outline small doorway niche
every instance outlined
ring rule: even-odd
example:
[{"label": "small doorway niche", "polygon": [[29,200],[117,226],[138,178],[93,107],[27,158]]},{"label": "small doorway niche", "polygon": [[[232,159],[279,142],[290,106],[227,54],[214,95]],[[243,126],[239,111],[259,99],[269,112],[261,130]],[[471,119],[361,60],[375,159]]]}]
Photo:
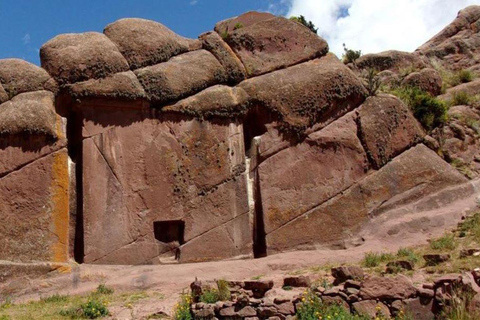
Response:
[{"label": "small doorway niche", "polygon": [[154,229],[154,233],[155,239],[161,242],[166,243],[177,243],[180,245],[184,244],[184,238],[185,222],[180,220],[172,220],[168,221],[156,221],[153,225]]}]

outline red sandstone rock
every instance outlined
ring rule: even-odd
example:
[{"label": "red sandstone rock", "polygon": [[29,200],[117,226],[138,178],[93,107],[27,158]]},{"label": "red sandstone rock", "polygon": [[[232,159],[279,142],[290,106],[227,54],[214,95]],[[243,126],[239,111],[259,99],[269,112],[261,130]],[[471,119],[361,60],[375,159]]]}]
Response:
[{"label": "red sandstone rock", "polygon": [[480,70],[480,49],[479,51],[480,39],[478,36],[479,30],[480,10],[480,6],[470,6],[460,11],[455,20],[427,42],[417,49],[416,53],[435,59],[448,69],[456,70],[469,68],[473,70]]},{"label": "red sandstone rock", "polygon": [[402,81],[402,85],[405,86],[416,87],[420,89],[429,93],[434,96],[441,94],[442,88],[442,79],[439,74],[435,69],[429,68],[425,68],[418,72],[412,72]]},{"label": "red sandstone rock", "polygon": [[[308,136],[305,142],[277,153],[260,164],[258,170],[262,195],[262,204],[264,215],[265,230],[267,234],[279,228],[285,224],[344,190],[363,177],[368,167],[366,154],[357,136],[357,127],[353,113],[347,115],[323,129]],[[327,186],[324,181],[329,181]]]},{"label": "red sandstone rock", "polygon": [[272,14],[267,12],[261,12],[251,11],[243,14],[237,17],[232,18],[221,21],[216,24],[214,30],[220,35],[226,38],[228,34],[235,30],[239,28],[244,28],[261,21],[271,19],[276,16]]},{"label": "red sandstone rock", "polygon": [[115,43],[129,64],[132,70],[167,61],[173,56],[193,50],[200,49],[201,45],[199,41],[182,37],[178,35],[163,25],[157,22],[138,18],[121,19],[108,25],[104,31],[105,35],[114,43]]},{"label": "red sandstone rock", "polygon": [[409,299],[403,300],[402,305],[402,309],[403,313],[412,317],[417,320],[431,320],[435,318],[433,311],[433,299],[424,299],[416,298],[414,299]]},{"label": "red sandstone rock", "polygon": [[388,277],[370,276],[365,279],[362,283],[359,295],[362,299],[377,299],[381,300],[396,299],[406,299],[415,296],[416,292],[416,289],[413,285],[410,279],[402,275],[398,275],[395,277]]},{"label": "red sandstone rock", "polygon": [[328,56],[268,74],[243,81],[239,86],[249,94],[253,101],[269,110],[274,114],[279,114],[285,124],[298,130],[311,126],[316,123],[323,122],[339,117],[358,106],[364,101],[366,93],[365,89],[358,78],[334,56]]},{"label": "red sandstone rock", "polygon": [[129,70],[128,64],[115,45],[103,34],[91,32],[80,34],[65,34],[57,36],[46,43],[40,48],[41,66],[61,85],[83,81],[93,78],[102,78],[115,73]]},{"label": "red sandstone rock", "polygon": [[321,38],[302,25],[288,19],[281,17],[275,17],[270,19],[257,22],[251,25],[239,28],[229,33],[225,40],[230,46],[244,64],[248,76],[257,76],[275,70],[289,66],[325,55],[328,51],[328,44]]},{"label": "red sandstone rock", "polygon": [[400,100],[396,97],[389,95],[378,95],[380,96],[370,97],[364,102],[359,110],[359,128],[362,141],[366,147],[370,158],[374,163],[374,168],[380,168],[393,158],[421,140],[425,134],[423,130],[407,106]]},{"label": "red sandstone rock", "polygon": [[382,302],[378,302],[374,300],[363,300],[365,301],[356,302],[352,304],[352,308],[356,314],[365,316],[369,317],[373,319],[379,317],[381,313],[382,317],[390,318],[390,311],[388,307],[384,304]]},{"label": "red sandstone rock", "polygon": [[153,104],[159,105],[189,96],[198,92],[210,86],[226,82],[226,73],[222,66],[212,54],[204,50],[200,50],[187,53],[175,57],[166,62],[136,70],[135,73],[147,93],[147,97],[151,100]]},{"label": "red sandstone rock", "polygon": [[[41,90],[48,90],[55,93],[57,90],[57,86],[55,82],[45,70],[21,59],[0,59],[0,82],[10,98],[18,94],[25,92]],[[2,99],[0,93],[0,102]]]},{"label": "red sandstone rock", "polygon": [[4,89],[2,85],[0,85],[0,104],[8,100],[9,99],[8,95]]},{"label": "red sandstone rock", "polygon": [[211,52],[219,61],[225,69],[227,76],[229,84],[235,84],[245,79],[246,77],[246,72],[245,68],[239,58],[235,54],[231,48],[222,39],[217,33],[213,32],[208,32],[199,36],[199,37],[203,44],[203,48]]},{"label": "red sandstone rock", "polygon": [[416,55],[411,53],[393,50],[372,54],[367,54],[362,56],[356,60],[356,64],[358,68],[362,69],[366,69],[371,68],[377,71],[389,70],[397,72],[403,69],[411,68],[420,69],[425,68],[427,65],[424,60],[420,57]]},{"label": "red sandstone rock", "polygon": [[341,267],[332,268],[331,271],[332,276],[334,277],[337,284],[345,282],[347,280],[360,280],[364,278],[364,273],[363,269],[357,266],[339,266]]}]

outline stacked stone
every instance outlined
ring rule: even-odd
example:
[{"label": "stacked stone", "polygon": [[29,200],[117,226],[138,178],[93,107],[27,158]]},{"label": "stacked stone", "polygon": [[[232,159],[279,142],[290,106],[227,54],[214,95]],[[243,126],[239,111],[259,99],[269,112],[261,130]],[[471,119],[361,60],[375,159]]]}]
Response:
[{"label": "stacked stone", "polygon": [[346,311],[375,319],[381,315],[385,318],[395,317],[402,313],[418,320],[427,320],[434,319],[449,304],[455,293],[473,297],[469,302],[468,308],[472,311],[480,309],[480,289],[479,285],[480,273],[476,271],[442,276],[431,283],[425,283],[419,288],[415,287],[410,279],[402,275],[398,275],[391,277],[366,275],[360,267],[352,266],[344,266],[332,269],[332,275],[335,280],[332,287],[326,288],[312,285],[309,276],[289,277],[284,279],[283,286],[287,290],[271,290],[274,285],[273,281],[233,281],[229,282],[232,294],[231,301],[221,301],[214,303],[208,303],[196,302],[191,305],[192,312],[196,319],[268,319],[272,320],[283,319],[292,319],[303,302],[302,298],[304,290],[312,290],[320,299],[323,304],[329,305],[334,304],[343,307]]}]

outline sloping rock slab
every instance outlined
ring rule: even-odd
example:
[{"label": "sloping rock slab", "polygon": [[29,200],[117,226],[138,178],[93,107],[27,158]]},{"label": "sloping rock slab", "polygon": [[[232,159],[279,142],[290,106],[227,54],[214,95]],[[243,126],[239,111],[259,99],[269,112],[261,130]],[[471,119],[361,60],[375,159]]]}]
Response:
[{"label": "sloping rock slab", "polygon": [[232,18],[221,21],[216,24],[214,30],[223,37],[226,38],[230,32],[234,31],[238,28],[244,28],[261,21],[270,19],[275,18],[275,15],[267,12],[261,12],[251,11],[243,14],[237,17]]},{"label": "sloping rock slab", "polygon": [[273,113],[279,115],[287,127],[301,132],[306,128],[318,122],[325,122],[332,118],[337,118],[360,105],[365,100],[366,90],[353,72],[349,69],[335,57],[331,55],[327,56],[282,70],[277,71],[258,77],[246,80],[239,84],[252,98],[252,102],[265,107]]},{"label": "sloping rock slab", "polygon": [[325,55],[328,51],[328,46],[327,42],[302,25],[288,19],[280,17],[260,21],[249,26],[237,29],[227,35],[226,40],[243,63],[249,77],[256,76],[275,70],[289,66]]},{"label": "sloping rock slab", "polygon": [[467,182],[466,178],[440,158],[435,152],[420,144],[398,156],[377,172],[371,174],[344,192],[295,219],[267,235],[268,250],[272,253],[297,248],[314,248],[318,246],[336,246],[359,231],[363,223],[367,222],[371,217],[381,213],[384,208],[395,207],[420,199],[427,195],[438,191],[446,187]]},{"label": "sloping rock slab", "polygon": [[154,21],[136,18],[121,19],[107,26],[104,31],[105,35],[116,44],[120,51],[126,59],[132,70],[167,61],[173,56],[193,50],[200,49],[201,45],[198,40],[188,39],[178,35],[163,25]]},{"label": "sloping rock slab", "polygon": [[356,60],[356,64],[358,68],[365,69],[372,68],[378,71],[389,70],[397,72],[405,68],[410,68],[421,69],[427,67],[426,62],[422,58],[417,55],[407,52],[392,50],[373,54],[367,54],[362,56]]},{"label": "sloping rock slab", "polygon": [[67,34],[59,35],[49,41],[42,46],[40,50],[41,66],[61,85],[83,81],[93,78],[97,79],[102,78],[115,73],[129,70],[129,65],[116,46],[104,34],[93,32],[79,34]]}]

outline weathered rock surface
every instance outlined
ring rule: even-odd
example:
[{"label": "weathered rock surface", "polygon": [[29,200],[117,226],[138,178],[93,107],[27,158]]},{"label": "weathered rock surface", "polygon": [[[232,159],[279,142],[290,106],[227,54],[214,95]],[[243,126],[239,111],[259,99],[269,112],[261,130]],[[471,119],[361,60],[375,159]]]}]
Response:
[{"label": "weathered rock surface", "polygon": [[456,19],[431,39],[417,49],[416,53],[430,58],[434,58],[448,69],[456,70],[463,69],[468,69],[480,71],[480,52],[479,48],[480,44],[480,6],[470,6],[460,11]]},{"label": "weathered rock surface", "polygon": [[328,44],[321,38],[302,25],[282,17],[275,17],[270,19],[264,20],[239,28],[228,34],[225,40],[238,56],[244,65],[248,76],[256,76],[305,61],[323,56],[328,52]]},{"label": "weathered rock surface", "polygon": [[54,94],[47,91],[37,91],[35,92],[23,93],[6,102],[0,106],[0,135],[12,135],[27,134],[47,135],[53,139],[57,139],[57,129],[61,122],[59,116],[57,116],[54,110]]},{"label": "weathered rock surface", "polygon": [[417,87],[418,88],[429,93],[434,96],[440,95],[442,90],[442,79],[439,74],[435,69],[430,68],[426,68],[417,72],[413,72],[406,76],[402,83],[403,86]]},{"label": "weathered rock surface", "polygon": [[8,100],[9,99],[8,95],[4,89],[3,86],[0,85],[0,104]]},{"label": "weathered rock surface", "polygon": [[82,82],[78,82],[68,86],[70,96],[77,98],[100,98],[123,99],[121,98],[130,99],[138,99],[147,97],[143,88],[135,75],[131,70],[126,72],[119,73],[100,79],[94,79]]},{"label": "weathered rock surface", "polygon": [[352,304],[353,309],[355,313],[360,315],[367,316],[373,319],[375,318],[381,313],[384,317],[389,318],[390,316],[390,311],[388,307],[384,304],[382,302],[378,302],[375,300],[365,300],[363,301],[357,302]]},{"label": "weathered rock surface", "polygon": [[239,28],[249,27],[251,25],[261,21],[270,19],[275,18],[275,15],[267,12],[261,12],[251,11],[243,14],[237,17],[231,18],[218,22],[215,26],[214,30],[220,35],[225,38],[226,38],[229,33]]},{"label": "weathered rock surface", "polygon": [[201,45],[198,40],[188,39],[178,35],[163,25],[154,21],[136,18],[121,19],[107,26],[104,31],[105,35],[117,46],[129,64],[132,70],[164,62],[176,55],[190,51],[200,49]]},{"label": "weathered rock surface", "polygon": [[409,68],[420,69],[425,68],[427,65],[423,58],[411,53],[401,51],[392,50],[373,54],[366,54],[357,59],[356,62],[357,67],[361,69],[366,69],[371,68],[377,71],[389,70],[397,72],[403,69]]},{"label": "weathered rock surface", "polygon": [[128,63],[119,51],[115,44],[110,41],[106,36],[100,33],[90,32],[81,34],[66,34],[60,35],[52,39],[43,45],[40,50],[41,66],[61,85],[88,80],[92,77],[96,79],[105,77],[112,74],[129,70]]},{"label": "weathered rock surface", "polygon": [[334,56],[329,55],[325,57],[297,65],[284,70],[277,71],[258,77],[243,81],[239,86],[249,94],[253,102],[265,107],[274,114],[278,114],[287,125],[297,129],[304,129],[318,122],[324,122],[342,115],[358,106],[364,101],[366,93],[365,89],[358,78]]},{"label": "weathered rock surface", "polygon": [[373,300],[404,299],[415,296],[417,291],[410,279],[402,275],[398,275],[394,277],[386,277],[372,276],[368,277],[362,282],[362,286],[359,293],[360,297],[366,300],[371,299]]},{"label": "weathered rock surface", "polygon": [[460,93],[464,93],[471,97],[473,97],[476,95],[480,94],[480,79],[475,79],[472,81],[467,83],[461,84],[452,88],[447,89],[446,93],[442,95],[441,95],[437,98],[444,101],[452,101],[454,96]]},{"label": "weathered rock surface", "polygon": [[[48,90],[55,93],[57,89],[57,86],[55,82],[45,70],[39,67],[20,59],[2,59],[0,62],[0,81],[9,98],[21,93],[25,92],[41,90]],[[6,99],[2,99],[2,95],[0,92],[0,102]]]},{"label": "weathered rock surface", "polygon": [[203,34],[199,37],[202,42],[204,49],[210,51],[219,61],[225,69],[227,76],[229,84],[235,84],[240,82],[247,77],[245,68],[240,60],[233,51],[223,39],[217,33],[213,32],[208,32]]},{"label": "weathered rock surface", "polygon": [[166,62],[136,70],[135,73],[146,92],[148,97],[154,105],[160,105],[192,95],[210,86],[217,84],[225,83],[227,79],[224,68],[212,54],[205,50],[198,50],[198,51],[186,53],[175,57]]},{"label": "weathered rock surface", "polygon": [[370,158],[373,162],[375,168],[380,168],[393,158],[413,145],[421,140],[425,134],[422,128],[409,109],[401,100],[394,96],[388,95],[380,95],[373,97],[369,97],[359,110],[359,115],[358,119],[360,136]]},{"label": "weathered rock surface", "polygon": [[[269,252],[276,252],[296,248],[313,248],[320,246],[333,245],[348,238],[350,234],[358,232],[362,224],[374,216],[390,208],[404,204],[418,199],[449,186],[467,181],[463,176],[444,161],[434,152],[420,144],[398,156],[377,172],[372,173],[348,189],[318,206],[306,212],[266,235]],[[301,234],[297,230],[302,230]]]}]

